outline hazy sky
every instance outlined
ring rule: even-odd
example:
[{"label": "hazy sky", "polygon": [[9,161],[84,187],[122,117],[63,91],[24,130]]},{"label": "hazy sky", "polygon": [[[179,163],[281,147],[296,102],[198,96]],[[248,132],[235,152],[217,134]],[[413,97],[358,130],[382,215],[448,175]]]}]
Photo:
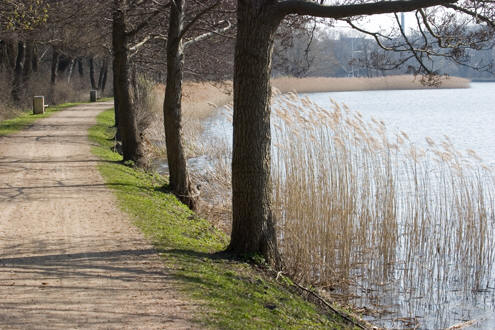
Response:
[{"label": "hazy sky", "polygon": [[[384,30],[386,31],[393,27],[397,26],[394,15],[392,14],[384,14],[380,15],[375,15],[368,17],[357,23],[358,26],[369,30],[375,32],[379,30]],[[406,31],[415,26],[412,26],[416,23],[416,19],[413,13],[404,13]],[[337,28],[342,29],[348,29],[348,25],[342,22],[337,23]]]}]

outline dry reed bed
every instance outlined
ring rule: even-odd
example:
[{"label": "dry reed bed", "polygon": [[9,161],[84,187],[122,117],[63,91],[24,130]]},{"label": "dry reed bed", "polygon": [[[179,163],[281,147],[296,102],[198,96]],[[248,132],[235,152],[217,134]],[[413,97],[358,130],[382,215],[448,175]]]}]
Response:
[{"label": "dry reed bed", "polygon": [[[451,313],[452,305],[440,303],[449,299],[449,290],[456,290],[466,297],[472,291],[484,291],[493,275],[495,240],[493,234],[495,215],[495,181],[493,170],[483,165],[473,151],[461,155],[447,139],[437,142],[428,139],[424,150],[411,143],[404,132],[389,132],[383,122],[365,119],[362,115],[336,104],[330,109],[325,109],[304,98],[289,93],[275,98],[272,126],[273,142],[272,154],[275,215],[278,221],[279,241],[286,272],[299,282],[308,283],[332,290],[333,297],[341,297],[355,304],[382,309],[396,309],[398,315],[413,315],[434,309],[438,317],[435,326],[446,326],[449,318],[441,313]],[[201,155],[207,161],[193,171],[194,180],[201,185],[201,192],[204,197],[200,212],[228,232],[230,223],[230,171],[231,147],[229,142],[203,135],[203,124],[216,113],[216,107],[228,103],[231,99],[228,82],[221,88],[209,84],[187,83],[184,95],[184,133],[191,157]],[[313,78],[314,85],[300,88],[293,82],[285,86],[273,84],[283,92],[296,89],[300,92],[336,90],[336,84],[343,90],[370,89],[368,84],[379,87],[377,80],[363,79],[363,85],[357,84],[355,79]],[[389,77],[381,86],[393,86],[397,88],[411,88],[410,77]],[[465,87],[466,80],[451,79],[446,87]],[[159,88],[156,96],[157,112],[161,113],[163,88]],[[387,295],[395,306],[384,306],[383,299]],[[386,325],[401,326],[397,321]],[[158,119],[159,128],[162,132],[162,121]]]},{"label": "dry reed bed", "polygon": [[440,77],[438,81],[439,85],[435,86],[425,86],[422,82],[421,78],[408,75],[397,75],[391,76],[368,78],[337,78],[315,77],[302,78],[284,77],[272,79],[272,86],[284,93],[292,92],[301,93],[329,92],[350,91],[381,90],[418,89],[431,88],[469,88],[471,80],[457,77]]},{"label": "dry reed bed", "polygon": [[[483,165],[473,151],[463,154],[455,150],[448,138],[438,144],[427,137],[427,148],[423,149],[412,144],[404,132],[390,133],[383,122],[365,119],[362,115],[336,103],[332,109],[322,108],[307,98],[302,99],[292,93],[276,97],[272,127],[273,140],[272,159],[275,215],[278,222],[279,243],[286,271],[296,281],[324,288],[332,288],[333,297],[342,297],[351,302],[381,309],[395,309],[399,315],[413,316],[430,311],[436,315],[435,326],[442,327],[447,325],[449,317],[440,318],[446,313],[450,313],[457,300],[453,299],[452,305],[445,304],[452,289],[466,297],[473,292],[486,290],[493,277],[495,242],[495,179],[493,170]],[[218,194],[217,202],[228,215],[230,195],[230,147],[224,143],[223,148],[209,159],[217,166],[195,177],[205,184],[208,194]],[[394,306],[384,306],[383,295],[391,298]],[[401,326],[398,321],[387,326]]]}]

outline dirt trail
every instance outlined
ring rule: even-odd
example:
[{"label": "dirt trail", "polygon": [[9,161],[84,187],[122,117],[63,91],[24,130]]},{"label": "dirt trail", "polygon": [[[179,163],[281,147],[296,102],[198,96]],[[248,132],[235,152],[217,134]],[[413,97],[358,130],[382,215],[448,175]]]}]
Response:
[{"label": "dirt trail", "polygon": [[173,280],[160,261],[156,253],[124,214],[117,209],[115,196],[104,186],[103,180],[96,168],[99,161],[90,152],[87,129],[96,123],[95,117],[99,112],[112,106],[111,103],[96,103],[74,107],[54,114],[48,118],[40,120],[30,128],[16,134],[0,138],[0,329],[67,329],[80,328],[119,329],[180,329],[193,327],[190,318],[195,306],[181,299],[173,286]]}]

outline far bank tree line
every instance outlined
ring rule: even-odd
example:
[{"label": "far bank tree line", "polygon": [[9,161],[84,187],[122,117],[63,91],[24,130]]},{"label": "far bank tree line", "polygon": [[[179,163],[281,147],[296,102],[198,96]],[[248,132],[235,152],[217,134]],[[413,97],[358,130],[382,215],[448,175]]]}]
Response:
[{"label": "far bank tree line", "polygon": [[[158,80],[166,80],[165,100],[163,107],[167,153],[170,175],[170,188],[185,204],[194,209],[197,194],[190,181],[183,147],[181,99],[183,77],[209,80],[223,78],[233,73],[234,95],[232,182],[233,225],[229,249],[232,253],[261,255],[271,264],[281,266],[283,262],[278,252],[276,228],[272,210],[270,111],[272,59],[275,40],[283,40],[300,29],[320,24],[313,19],[320,18],[330,27],[337,22],[341,22],[373,39],[380,50],[369,64],[379,68],[399,68],[405,65],[410,73],[425,75],[431,83],[439,72],[435,68],[431,59],[437,57],[469,66],[469,49],[482,50],[491,48],[494,40],[494,4],[490,1],[431,0],[342,2],[298,0],[114,0],[89,4],[85,1],[35,1],[43,15],[33,15],[31,8],[20,18],[7,6],[0,9],[4,30],[25,41],[37,33],[48,33],[42,43],[81,54],[87,52],[90,57],[100,51],[111,55],[118,135],[122,142],[124,161],[130,161],[139,166],[144,158],[141,138],[136,119],[136,93],[132,85],[137,70],[144,71]],[[397,26],[386,33],[366,30],[360,24],[360,17],[385,13],[395,14]],[[410,36],[400,25],[398,12],[415,12],[418,33]],[[58,34],[51,32],[51,24],[55,24]]]}]

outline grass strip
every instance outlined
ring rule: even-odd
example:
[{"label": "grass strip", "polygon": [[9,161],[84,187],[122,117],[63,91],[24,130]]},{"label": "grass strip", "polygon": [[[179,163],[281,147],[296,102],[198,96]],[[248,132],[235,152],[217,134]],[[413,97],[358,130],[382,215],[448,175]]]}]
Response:
[{"label": "grass strip", "polygon": [[133,217],[135,223],[155,245],[175,281],[179,290],[187,297],[196,301],[206,308],[201,308],[197,320],[199,326],[203,327],[227,329],[265,329],[269,328],[300,329],[317,328],[338,329],[351,328],[339,316],[322,312],[315,306],[289,290],[282,284],[245,262],[231,258],[221,252],[229,244],[226,235],[216,229],[207,221],[197,216],[177,200],[174,195],[166,191],[167,180],[163,177],[126,166],[122,164],[120,155],[112,151],[114,131],[112,127],[114,123],[113,110],[107,110],[98,116],[98,124],[89,130],[90,140],[96,144],[91,151],[105,161],[99,165],[99,169],[109,187],[113,189],[123,210]]},{"label": "grass strip", "polygon": [[52,106],[47,107],[44,114],[33,114],[30,112],[23,112],[17,117],[1,121],[0,122],[0,136],[11,134],[26,128],[33,124],[37,120],[41,118],[45,118],[49,116],[53,113],[60,110],[77,105],[82,104],[82,102],[77,103],[66,103],[58,105]]}]

